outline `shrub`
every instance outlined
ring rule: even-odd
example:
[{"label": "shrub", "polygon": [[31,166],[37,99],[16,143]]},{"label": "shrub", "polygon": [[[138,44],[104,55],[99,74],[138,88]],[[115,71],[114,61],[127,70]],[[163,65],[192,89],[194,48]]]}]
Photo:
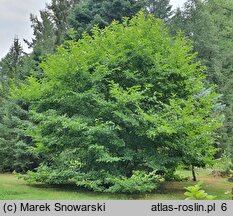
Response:
[{"label": "shrub", "polygon": [[217,197],[215,196],[209,195],[203,190],[201,190],[203,183],[204,182],[198,182],[197,184],[193,186],[185,187],[185,188],[187,191],[183,194],[187,197],[186,200],[213,200]]}]

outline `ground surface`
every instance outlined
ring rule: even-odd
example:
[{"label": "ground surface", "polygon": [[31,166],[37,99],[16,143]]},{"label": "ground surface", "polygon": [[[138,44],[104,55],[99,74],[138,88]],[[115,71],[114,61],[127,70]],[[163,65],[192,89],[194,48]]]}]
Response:
[{"label": "ground surface", "polygon": [[[22,180],[17,179],[17,177],[12,174],[0,174],[0,200],[106,200],[113,199],[111,200],[120,199],[141,199],[164,200],[176,200],[185,199],[183,194],[185,191],[184,187],[189,186],[195,184],[191,180],[183,182],[167,182],[162,184],[160,189],[156,192],[140,195],[131,195],[119,194],[115,195],[111,194],[95,193],[87,191],[74,189],[75,188],[61,188],[42,185],[28,185]],[[217,196],[217,199],[224,200],[231,199],[231,194],[225,194],[225,192],[230,191],[233,187],[233,183],[229,182],[224,178],[219,177],[215,177],[209,174],[211,172],[208,170],[198,170],[197,173],[198,180],[204,181],[204,189],[208,194]],[[188,171],[180,171],[181,174],[185,176],[190,176],[192,172]]]}]

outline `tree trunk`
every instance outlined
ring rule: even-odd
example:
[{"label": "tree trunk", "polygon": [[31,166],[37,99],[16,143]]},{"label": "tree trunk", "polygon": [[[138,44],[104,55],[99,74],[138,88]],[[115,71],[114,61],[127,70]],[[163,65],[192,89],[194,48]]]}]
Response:
[{"label": "tree trunk", "polygon": [[232,201],[233,199],[233,187],[231,193],[232,191]]},{"label": "tree trunk", "polygon": [[193,181],[197,181],[195,173],[194,167],[193,164],[191,168],[192,170]]}]

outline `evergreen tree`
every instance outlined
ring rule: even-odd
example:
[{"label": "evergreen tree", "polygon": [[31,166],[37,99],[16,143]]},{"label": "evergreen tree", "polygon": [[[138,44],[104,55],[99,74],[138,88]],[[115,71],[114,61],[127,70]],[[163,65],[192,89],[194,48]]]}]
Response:
[{"label": "evergreen tree", "polygon": [[51,4],[46,6],[51,13],[51,17],[53,21],[55,24],[55,31],[56,39],[55,44],[58,45],[62,44],[63,41],[68,32],[69,28],[70,28],[67,21],[67,18],[69,14],[71,9],[77,4],[81,1],[79,0],[52,0]]},{"label": "evergreen tree", "polygon": [[226,152],[231,152],[232,163],[233,161],[233,94],[232,90],[233,82],[233,64],[232,57],[233,43],[232,39],[233,31],[233,2],[228,0],[227,1],[217,0],[209,1],[207,5],[210,12],[212,14],[213,20],[216,25],[218,29],[218,37],[219,39],[218,44],[220,51],[217,57],[219,63],[218,68],[221,74],[221,78],[219,83],[217,83],[219,87],[219,91],[223,94],[223,100],[226,106],[224,112],[225,116],[225,120],[223,130],[221,131],[222,141],[224,143]]},{"label": "evergreen tree", "polygon": [[142,0],[104,0],[85,0],[75,5],[74,9],[71,12],[69,16],[69,22],[71,27],[78,32],[77,38],[81,38],[80,37],[84,31],[91,33],[93,26],[97,25],[101,28],[108,26],[114,19],[122,23],[123,17],[128,17],[130,18],[136,14],[139,10],[143,8],[144,4]]},{"label": "evergreen tree", "polygon": [[40,19],[36,16],[32,14],[30,15],[30,19],[32,24],[31,26],[33,29],[33,33],[34,37],[31,42],[25,40],[29,47],[33,49],[33,55],[35,60],[39,62],[39,57],[54,52],[55,48],[55,40],[56,42],[55,33],[55,26],[51,17],[51,15],[50,11],[46,10],[41,10],[40,13]]},{"label": "evergreen tree", "polygon": [[163,19],[161,20],[167,21],[172,14],[172,5],[170,5],[170,0],[145,0],[145,9],[151,14],[155,14],[153,15],[157,18]]},{"label": "evergreen tree", "polygon": [[28,120],[28,115],[27,111],[22,109],[21,106],[17,105],[15,101],[10,98],[1,98],[0,113],[0,172],[8,172],[10,171],[23,172],[23,173],[30,169],[33,170],[37,165],[38,158],[34,154],[31,150],[33,145],[32,141],[30,137],[24,134],[24,129],[32,126]]},{"label": "evergreen tree", "polygon": [[67,19],[70,9],[80,2],[77,0],[52,0],[51,4],[47,4],[46,9],[40,11],[40,16],[39,18],[31,13],[30,18],[32,25],[33,33],[34,37],[31,42],[25,40],[29,47],[29,48],[33,48],[33,57],[36,61],[40,62],[39,58],[55,51],[56,47],[62,44],[63,41],[70,28],[67,22]]},{"label": "evergreen tree", "polygon": [[218,85],[217,91],[222,94],[222,103],[226,106],[223,110],[225,117],[224,127],[219,131],[219,135],[221,138],[218,146],[221,150],[222,154],[225,150],[228,154],[232,150],[233,136],[233,97],[231,89],[232,83],[232,62],[231,58],[232,54],[233,44],[231,39],[233,22],[232,23],[233,10],[233,6],[231,1],[214,0],[210,1],[190,0],[186,2],[182,12],[179,8],[171,21],[171,31],[174,35],[179,30],[183,31],[188,38],[193,41],[194,51],[198,53],[197,57],[203,64],[207,66],[206,74],[209,83]]},{"label": "evergreen tree", "polygon": [[11,46],[9,51],[5,57],[1,60],[0,65],[0,76],[1,76],[0,80],[2,88],[10,85],[9,84],[10,79],[16,78],[20,75],[18,71],[18,69],[22,62],[22,60],[21,58],[23,54],[23,49],[20,43],[18,38],[14,38],[13,43]]},{"label": "evergreen tree", "polygon": [[33,169],[36,165],[36,159],[33,154],[30,150],[32,144],[30,138],[24,135],[23,131],[25,126],[30,127],[28,126],[27,117],[28,119],[27,109],[22,109],[23,106],[19,106],[10,96],[9,93],[12,83],[16,84],[23,81],[27,75],[31,74],[29,71],[31,67],[30,62],[30,58],[24,54],[22,46],[19,42],[18,38],[15,38],[11,47],[9,51],[5,57],[1,60],[0,65],[1,82],[0,97],[0,171],[11,171],[15,170],[19,172],[25,172],[29,169]]}]

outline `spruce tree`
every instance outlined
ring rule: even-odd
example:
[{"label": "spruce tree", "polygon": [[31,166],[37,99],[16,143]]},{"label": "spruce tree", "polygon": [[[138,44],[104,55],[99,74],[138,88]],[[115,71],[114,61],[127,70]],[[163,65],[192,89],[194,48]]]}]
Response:
[{"label": "spruce tree", "polygon": [[14,38],[13,43],[9,51],[5,57],[1,60],[0,65],[0,70],[1,78],[0,83],[1,87],[0,92],[0,171],[10,171],[25,172],[29,169],[33,169],[36,165],[36,158],[30,150],[32,143],[29,137],[24,135],[24,128],[29,127],[28,116],[27,108],[16,103],[17,102],[10,97],[10,89],[13,83],[16,85],[24,80],[26,76],[30,74],[29,70],[31,69],[30,58],[24,54],[23,49],[20,43],[18,38]]},{"label": "spruce tree", "polygon": [[170,5],[170,0],[145,0],[145,7],[146,11],[147,11],[151,14],[152,14],[157,18],[159,18],[165,21],[167,21],[169,19],[172,14],[172,5]]},{"label": "spruce tree", "polygon": [[171,21],[171,32],[174,34],[180,30],[191,40],[193,41],[194,48],[194,52],[197,52],[197,59],[207,66],[206,74],[208,83],[217,85],[217,90],[222,96],[222,101],[219,107],[223,112],[225,116],[225,119],[223,128],[219,130],[220,140],[215,144],[220,148],[220,152],[215,156],[219,157],[223,153],[229,154],[232,150],[233,136],[233,97],[231,89],[232,83],[232,64],[231,55],[233,47],[233,44],[231,39],[233,22],[232,23],[233,9],[232,1],[226,1],[218,0],[210,1],[190,0],[185,3],[183,10],[178,9]]},{"label": "spruce tree", "polygon": [[70,13],[68,20],[72,28],[77,31],[77,39],[81,38],[82,33],[86,31],[86,32],[91,33],[92,28],[96,25],[103,28],[109,25],[114,19],[122,23],[123,17],[127,17],[132,18],[137,12],[143,8],[144,4],[144,0],[112,0],[85,0],[77,4],[76,4],[74,8]]}]

